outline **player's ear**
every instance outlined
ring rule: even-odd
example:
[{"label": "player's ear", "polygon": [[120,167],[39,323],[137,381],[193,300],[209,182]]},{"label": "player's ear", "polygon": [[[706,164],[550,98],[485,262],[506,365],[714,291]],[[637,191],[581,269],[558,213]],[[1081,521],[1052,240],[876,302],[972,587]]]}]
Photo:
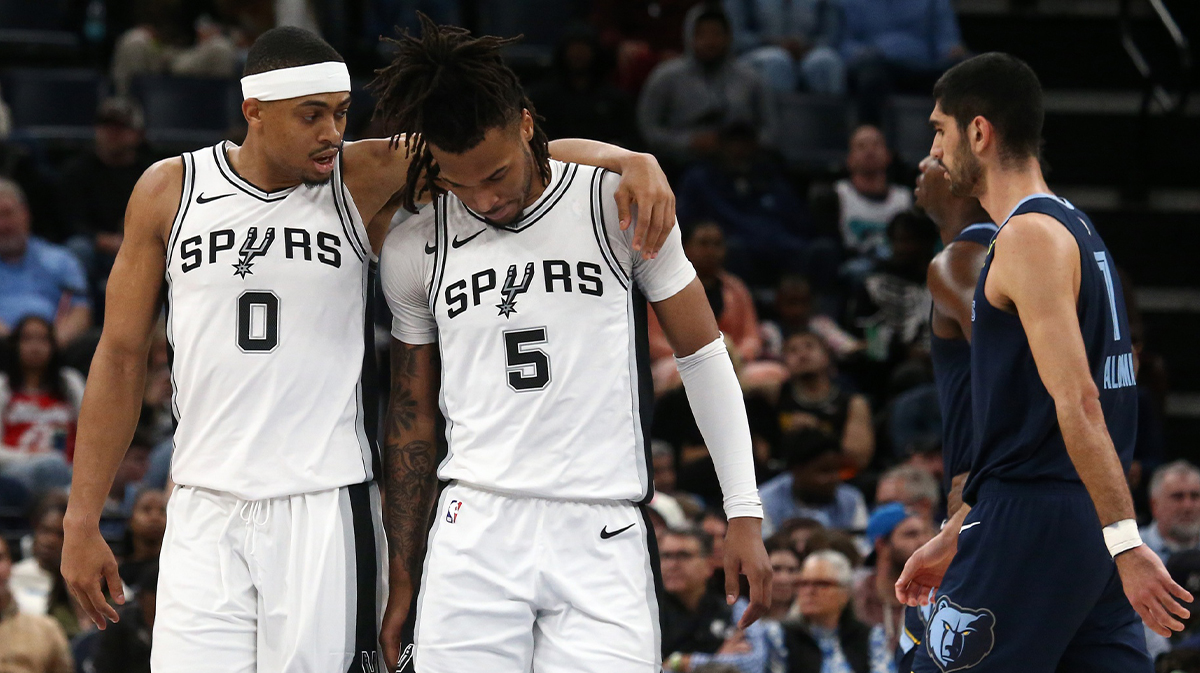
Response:
[{"label": "player's ear", "polygon": [[989,121],[982,116],[976,116],[967,127],[965,131],[967,135],[966,140],[968,144],[974,151],[976,155],[980,155],[990,145],[996,143],[995,133],[995,129]]},{"label": "player's ear", "polygon": [[534,131],[534,125],[532,116],[528,109],[523,109],[520,124],[521,138],[527,142],[532,140]]},{"label": "player's ear", "polygon": [[244,116],[248,124],[253,125],[262,121],[262,104],[257,98],[248,98],[243,101],[241,108]]}]

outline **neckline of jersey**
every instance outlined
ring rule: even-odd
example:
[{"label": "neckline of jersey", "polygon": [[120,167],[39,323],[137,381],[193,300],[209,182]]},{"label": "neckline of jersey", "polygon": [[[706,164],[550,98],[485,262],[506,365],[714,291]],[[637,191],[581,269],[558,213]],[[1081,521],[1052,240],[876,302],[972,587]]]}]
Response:
[{"label": "neckline of jersey", "polygon": [[500,229],[515,232],[521,231],[538,220],[550,208],[542,208],[548,204],[551,208],[559,200],[553,196],[562,192],[568,174],[574,175],[573,166],[562,162],[550,160],[551,176],[551,186],[547,187],[534,203],[524,209],[520,217],[509,224],[499,225],[488,220],[468,207],[460,199],[459,202],[469,215],[482,222]]},{"label": "neckline of jersey", "polygon": [[230,141],[226,140],[213,147],[216,156],[218,167],[221,173],[231,184],[245,192],[261,200],[270,201],[281,199],[295,191],[301,185],[295,185],[274,191],[265,191],[251,183],[238,173],[229,160],[226,149],[235,144]]},{"label": "neckline of jersey", "polygon": [[1018,209],[1026,203],[1033,200],[1041,198],[1049,198],[1058,201],[1061,199],[1053,194],[1042,192],[1030,194],[1019,201],[1013,208],[1000,226],[1001,227],[1005,226],[1014,215]]}]

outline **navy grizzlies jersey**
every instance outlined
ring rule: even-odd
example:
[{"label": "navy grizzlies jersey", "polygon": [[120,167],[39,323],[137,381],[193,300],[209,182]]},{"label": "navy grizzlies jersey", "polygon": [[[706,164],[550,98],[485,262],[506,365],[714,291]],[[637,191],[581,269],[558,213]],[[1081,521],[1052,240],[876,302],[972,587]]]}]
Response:
[{"label": "navy grizzlies jersey", "polygon": [[[989,252],[976,287],[973,309],[971,389],[973,400],[976,453],[963,500],[973,504],[981,484],[988,479],[1079,481],[1058,426],[1054,402],[1040,379],[1020,317],[992,306],[985,297],[984,288],[995,250]],[[1137,396],[1129,329],[1122,289],[1112,257],[1087,216],[1064,199],[1044,194],[1026,197],[1008,218],[1027,213],[1041,213],[1056,219],[1072,233],[1079,247],[1082,260],[1077,314],[1089,364],[1097,388],[1107,428],[1125,470],[1130,466],[1136,434]]]},{"label": "navy grizzlies jersey", "polygon": [[[930,354],[932,362],[939,404],[942,416],[942,441],[945,470],[944,480],[947,490],[954,476],[968,471],[971,467],[972,427],[970,343],[965,339],[944,339],[931,332]],[[969,225],[951,243],[966,242],[987,246],[999,229],[994,223],[987,222]]]}]

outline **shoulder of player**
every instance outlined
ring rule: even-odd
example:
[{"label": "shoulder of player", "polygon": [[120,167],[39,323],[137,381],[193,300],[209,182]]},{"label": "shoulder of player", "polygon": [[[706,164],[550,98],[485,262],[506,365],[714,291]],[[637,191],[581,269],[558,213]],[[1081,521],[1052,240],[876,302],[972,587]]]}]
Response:
[{"label": "shoulder of player", "polygon": [[1078,257],[1079,251],[1073,235],[1063,224],[1051,216],[1041,213],[1024,213],[1010,219],[999,231],[994,239],[994,258],[999,259],[1015,255],[1020,258],[1041,264],[1048,260],[1063,260],[1071,256]]},{"label": "shoulder of player", "polygon": [[419,212],[390,230],[384,242],[380,256],[382,261],[398,255],[414,256],[419,255],[427,255],[427,249],[433,246],[435,237],[435,208],[427,205],[419,210]]},{"label": "shoulder of player", "polygon": [[180,202],[183,190],[184,167],[182,158],[177,156],[157,161],[144,171],[136,184],[130,197],[126,219],[126,233],[127,237],[140,229],[150,228],[165,237],[181,206]]},{"label": "shoulder of player", "polygon": [[398,144],[390,138],[374,139],[366,139],[344,143],[342,150],[344,169],[347,173],[365,168],[369,170],[373,169],[388,168],[394,165],[403,164],[407,165],[408,161],[402,135]]}]

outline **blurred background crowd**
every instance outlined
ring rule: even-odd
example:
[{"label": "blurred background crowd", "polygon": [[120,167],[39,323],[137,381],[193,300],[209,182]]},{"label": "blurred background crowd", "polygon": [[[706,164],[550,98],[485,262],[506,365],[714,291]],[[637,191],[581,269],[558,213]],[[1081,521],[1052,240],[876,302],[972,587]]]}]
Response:
[{"label": "blurred background crowd", "polygon": [[[141,423],[112,488],[101,528],[118,554],[130,596],[119,624],[99,633],[81,616],[58,572],[78,410],[103,317],[106,279],[122,240],[124,207],[140,173],[155,160],[246,134],[237,79],[246,50],[260,32],[276,25],[299,25],[320,33],[345,56],[355,80],[347,139],[381,136],[365,84],[390,55],[380,36],[416,24],[415,11],[483,33],[527,36],[505,56],[523,79],[550,138],[588,137],[654,153],[674,183],[685,248],[706,290],[744,386],[774,577],[772,613],[745,632],[732,628],[744,605],[726,606],[723,596],[723,517],[717,480],[660,328],[650,322],[655,389],[653,514],[661,557],[663,651],[671,668],[716,673],[891,673],[904,622],[891,588],[908,555],[934,534],[947,509],[939,408],[928,354],[930,303],[925,267],[943,244],[936,226],[915,206],[911,186],[930,142],[931,85],[944,69],[972,53],[1001,49],[1029,60],[1047,87],[1046,159],[1054,189],[1090,212],[1122,268],[1139,366],[1140,417],[1135,463],[1129,475],[1147,540],[1183,587],[1200,590],[1200,450],[1200,365],[1190,338],[1200,327],[1200,300],[1188,237],[1200,219],[1194,153],[1200,146],[1200,107],[1188,99],[1200,12],[1190,0],[657,0],[0,0],[0,655],[0,663],[27,662],[16,671],[148,671],[158,552],[164,530],[172,429],[169,345],[161,328],[151,348]],[[1190,629],[1168,641],[1150,634],[1164,670],[1200,671],[1200,643]],[[378,305],[378,344],[386,346],[387,307]]]}]

